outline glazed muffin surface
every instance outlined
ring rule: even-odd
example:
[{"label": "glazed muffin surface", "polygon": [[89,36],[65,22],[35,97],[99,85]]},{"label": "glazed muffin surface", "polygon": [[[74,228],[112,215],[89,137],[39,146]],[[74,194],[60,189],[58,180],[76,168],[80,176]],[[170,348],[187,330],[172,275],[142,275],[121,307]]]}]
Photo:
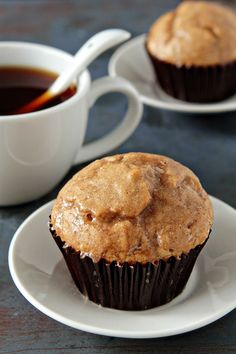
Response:
[{"label": "glazed muffin surface", "polygon": [[169,12],[158,19],[151,28],[147,38],[147,48],[150,54],[168,63],[174,64],[177,66],[205,66],[223,64],[236,60],[236,13],[231,9],[219,4],[200,1],[187,1],[179,5],[175,11]]},{"label": "glazed muffin surface", "polygon": [[166,259],[172,256],[178,257],[183,253],[187,253],[198,245],[202,244],[207,238],[212,225],[213,213],[211,203],[207,194],[202,187],[197,177],[187,168],[171,159],[163,156],[141,153],[131,153],[109,157],[95,161],[79,172],[63,187],[58,196],[51,214],[51,222],[57,236],[69,246],[87,256],[91,257],[95,263],[104,258],[108,262],[116,261],[122,263],[126,262],[133,263],[138,262],[143,263]]}]

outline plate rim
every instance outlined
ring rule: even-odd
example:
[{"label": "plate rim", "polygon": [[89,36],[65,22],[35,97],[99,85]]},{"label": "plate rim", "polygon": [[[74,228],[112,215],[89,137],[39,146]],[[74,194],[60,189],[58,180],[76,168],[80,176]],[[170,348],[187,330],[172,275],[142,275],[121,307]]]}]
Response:
[{"label": "plate rim", "polygon": [[[95,325],[89,325],[76,321],[57,313],[56,311],[50,309],[32,296],[27,290],[21,282],[14,265],[14,248],[18,238],[25,226],[39,214],[46,209],[51,207],[56,199],[54,199],[41,206],[28,216],[21,224],[14,234],[9,247],[8,256],[8,262],[10,273],[15,284],[19,291],[26,299],[30,303],[37,309],[49,317],[61,323],[73,328],[91,333],[108,336],[123,338],[158,338],[171,336],[186,333],[205,326],[216,321],[235,309],[236,305],[236,299],[226,306],[220,311],[218,311],[216,315],[214,313],[200,321],[196,321],[186,326],[168,331],[164,330],[163,331],[159,330],[157,331],[153,330],[148,332],[138,331],[132,332],[113,329],[102,328]],[[216,197],[210,196],[211,199],[217,203],[222,203],[225,207],[230,209],[236,213],[236,209]],[[123,311],[126,313],[129,311]],[[114,310],[117,311],[121,310]]]},{"label": "plate rim", "polygon": [[[203,104],[199,103],[192,103],[186,102],[169,97],[174,101],[171,102],[159,99],[154,99],[140,93],[136,87],[135,87],[137,91],[142,102],[147,105],[150,106],[171,111],[186,113],[194,113],[198,114],[211,113],[215,113],[230,112],[236,110],[236,95],[235,98],[235,102],[231,102],[223,101],[212,103]],[[117,48],[110,58],[108,65],[108,72],[110,76],[114,77],[118,76],[116,69],[117,62],[124,52],[131,46],[137,46],[137,43],[143,43],[146,36],[146,34],[141,34],[129,40]],[[135,85],[125,77],[123,77],[127,80],[133,85]]]}]

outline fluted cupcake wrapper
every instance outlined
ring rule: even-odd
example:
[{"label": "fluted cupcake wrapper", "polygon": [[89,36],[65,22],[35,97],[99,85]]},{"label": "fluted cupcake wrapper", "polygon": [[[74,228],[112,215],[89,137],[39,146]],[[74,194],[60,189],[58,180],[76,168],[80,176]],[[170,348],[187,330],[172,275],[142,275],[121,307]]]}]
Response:
[{"label": "fluted cupcake wrapper", "polygon": [[160,60],[152,55],[147,51],[153,65],[157,79],[161,87],[166,93],[175,98],[185,101],[203,103],[220,101],[230,97],[231,96],[236,93],[236,61],[223,65],[214,65],[206,67],[196,66],[189,67],[185,66],[178,67],[170,63]]},{"label": "fluted cupcake wrapper", "polygon": [[92,301],[105,307],[126,310],[143,310],[159,306],[169,302],[183,291],[191,273],[197,257],[205,244],[200,245],[190,251],[188,255],[183,255],[178,259],[172,257],[165,261],[161,260],[154,263],[145,263],[147,264],[136,263],[132,265],[125,263],[121,265],[115,262],[109,263],[102,259],[95,264],[89,256],[82,257],[80,252],[75,251],[72,247],[64,247],[64,243],[58,235],[50,228],[52,235],[63,255],[75,283],[82,294],[86,296]]}]

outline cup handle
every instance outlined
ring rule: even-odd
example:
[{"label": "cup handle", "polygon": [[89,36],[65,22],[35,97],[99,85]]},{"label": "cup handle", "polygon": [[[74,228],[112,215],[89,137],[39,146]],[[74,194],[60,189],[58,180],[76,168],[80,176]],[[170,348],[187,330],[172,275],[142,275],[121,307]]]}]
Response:
[{"label": "cup handle", "polygon": [[111,77],[107,76],[96,80],[92,83],[89,95],[90,108],[95,103],[98,98],[104,94],[111,92],[120,92],[127,96],[128,100],[128,109],[122,121],[118,125],[118,126],[104,136],[90,143],[86,144],[80,148],[74,161],[74,164],[78,164],[102,155],[115,148],[127,139],[131,135],[138,125],[142,117],[143,107],[136,90],[127,80],[119,77]]}]

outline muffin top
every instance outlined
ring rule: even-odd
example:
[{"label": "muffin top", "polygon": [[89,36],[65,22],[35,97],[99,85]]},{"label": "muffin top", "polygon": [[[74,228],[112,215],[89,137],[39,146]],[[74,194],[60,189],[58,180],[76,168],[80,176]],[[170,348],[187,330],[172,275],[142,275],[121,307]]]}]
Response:
[{"label": "muffin top", "polygon": [[149,53],[159,59],[178,66],[203,66],[223,64],[236,60],[236,13],[231,9],[221,5],[202,1],[186,1],[181,4],[173,11],[169,12],[162,16],[153,24],[147,37],[147,48]]},{"label": "muffin top", "polygon": [[77,173],[62,189],[59,193],[53,208],[51,216],[52,228],[65,243],[64,247],[70,246],[82,255],[91,257],[95,263],[102,258],[109,262],[116,261],[122,263],[126,261],[132,263],[137,262],[146,263],[168,258],[172,256],[178,257],[183,253],[187,253],[193,248],[205,241],[211,228],[213,219],[213,211],[209,197],[192,171],[171,159],[163,156],[143,153],[129,153],[103,158],[92,163]]}]

